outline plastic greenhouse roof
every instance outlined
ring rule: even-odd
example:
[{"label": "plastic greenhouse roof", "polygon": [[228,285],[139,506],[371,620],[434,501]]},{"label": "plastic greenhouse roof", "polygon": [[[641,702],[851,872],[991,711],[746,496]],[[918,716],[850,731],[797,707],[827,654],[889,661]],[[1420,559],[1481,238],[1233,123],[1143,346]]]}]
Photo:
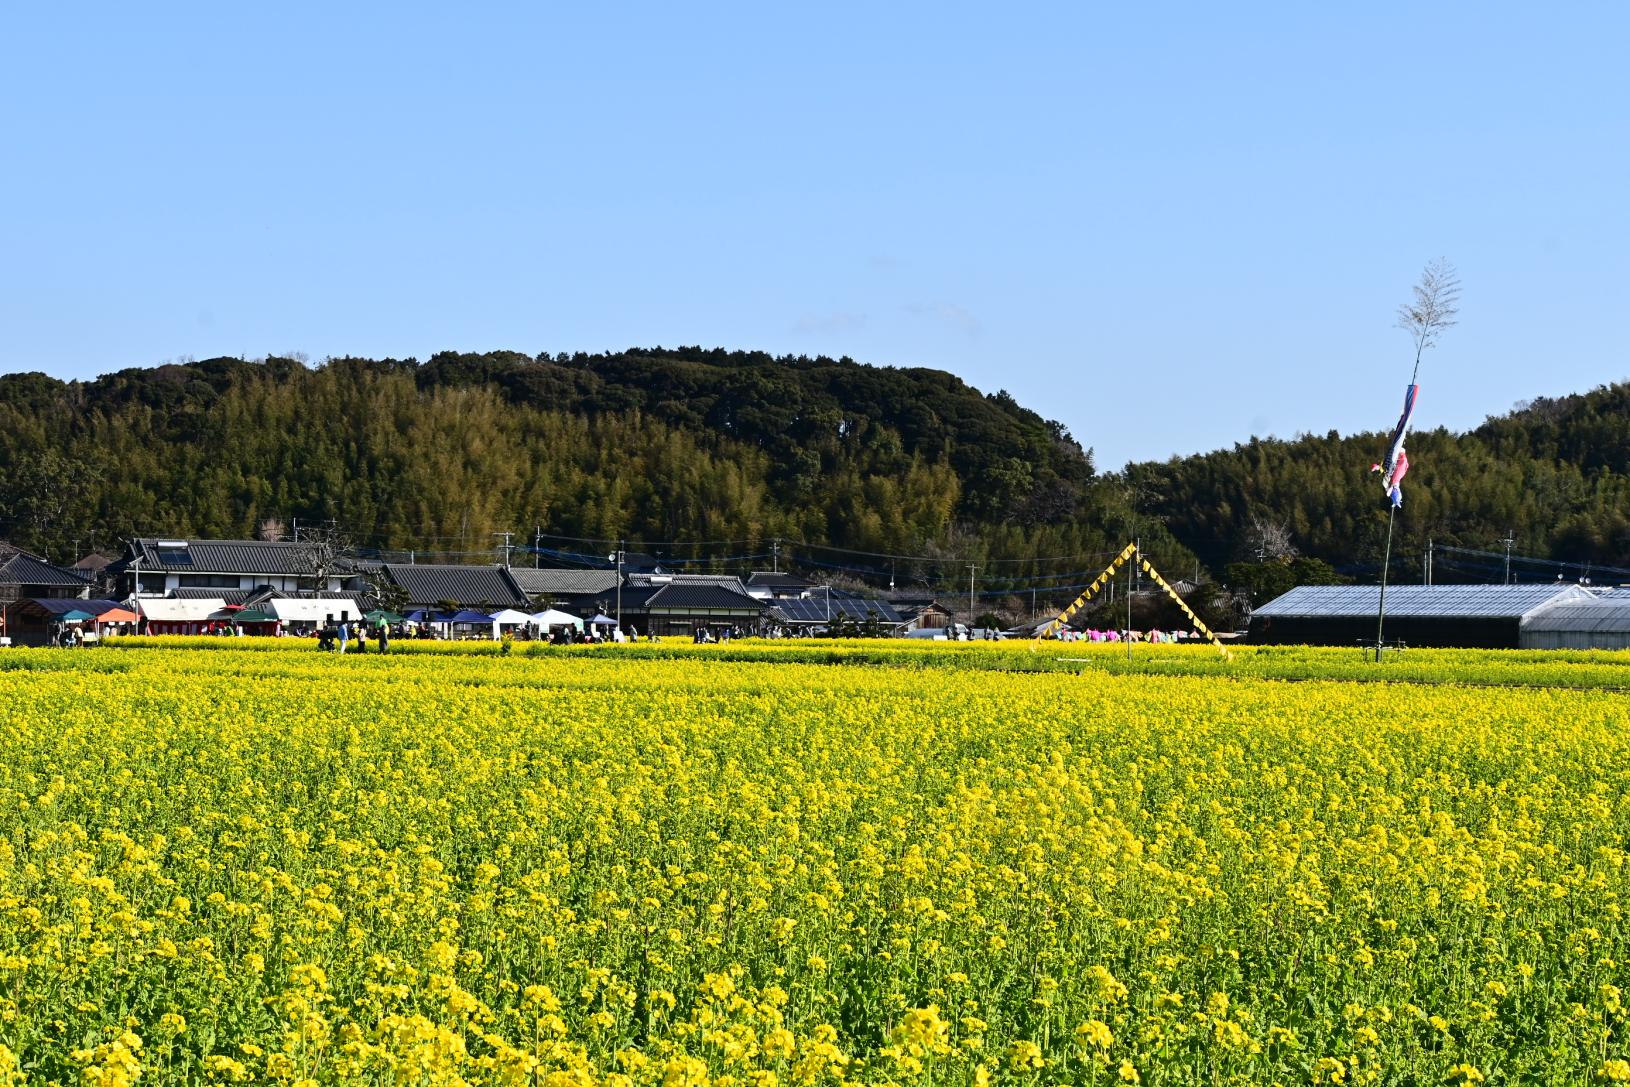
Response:
[{"label": "plastic greenhouse roof", "polygon": [[1615,599],[1586,603],[1561,603],[1543,610],[1523,621],[1523,631],[1580,632],[1630,632],[1630,600]]},{"label": "plastic greenhouse roof", "polygon": [[[1401,618],[1522,618],[1553,604],[1591,599],[1588,593],[1576,586],[1540,585],[1388,585],[1386,600],[1387,616]],[[1252,617],[1342,618],[1375,616],[1379,605],[1379,585],[1353,586],[1299,586],[1252,612]]]}]

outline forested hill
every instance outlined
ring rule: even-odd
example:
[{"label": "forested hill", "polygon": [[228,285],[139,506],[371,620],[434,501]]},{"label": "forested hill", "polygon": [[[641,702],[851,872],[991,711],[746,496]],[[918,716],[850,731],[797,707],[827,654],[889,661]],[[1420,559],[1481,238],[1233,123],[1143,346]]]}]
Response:
[{"label": "forested hill", "polygon": [[[1554,399],[1535,399],[1462,435],[1439,429],[1411,434],[1408,444],[1410,463],[1394,540],[1395,574],[1418,569],[1427,541],[1495,551],[1510,531],[1515,554],[1630,568],[1630,382]],[[1387,515],[1378,480],[1368,469],[1382,454],[1387,437],[1378,433],[1344,437],[1333,433],[1290,440],[1254,440],[1227,450],[1131,467],[1127,479],[1142,511],[1156,515],[1210,566],[1218,570],[1231,560],[1251,560],[1260,542],[1282,528],[1300,553],[1323,559],[1358,576],[1373,578],[1382,552]]]},{"label": "forested hill", "polygon": [[[850,360],[661,348],[595,355],[439,354],[426,361],[334,359],[313,368],[293,359],[219,359],[121,371],[89,382],[64,383],[37,373],[0,376],[0,537],[59,559],[136,533],[248,538],[265,519],[336,522],[358,546],[488,556],[501,531],[603,540],[721,542],[669,555],[762,554],[771,538],[878,553],[938,556],[940,563],[896,564],[899,581],[947,581],[974,560],[990,587],[1047,588],[1136,533],[1174,574],[1254,560],[1265,539],[1360,577],[1373,576],[1387,519],[1377,478],[1367,471],[1384,444],[1383,434],[1268,440],[1101,476],[1071,434],[999,392],[986,396],[945,371],[870,367]],[[1630,384],[1536,402],[1465,434],[1415,433],[1395,551],[1406,572],[1428,540],[1489,549],[1512,530],[1516,552],[1630,567]],[[825,555],[831,561],[881,570],[884,559]]]},{"label": "forested hill", "polygon": [[511,530],[604,539],[764,542],[776,537],[875,552],[942,555],[951,560],[1080,554],[1107,549],[1119,492],[1096,479],[1090,455],[1065,431],[1001,393],[984,395],[945,371],[870,367],[850,361],[696,349],[653,350],[597,355],[439,354],[425,362],[343,358],[312,368],[292,359],[220,359],[122,371],[88,382],[63,383],[36,373],[0,377],[0,537],[58,556],[134,533],[248,537],[265,518],[337,521],[360,545],[490,554],[495,533]]}]

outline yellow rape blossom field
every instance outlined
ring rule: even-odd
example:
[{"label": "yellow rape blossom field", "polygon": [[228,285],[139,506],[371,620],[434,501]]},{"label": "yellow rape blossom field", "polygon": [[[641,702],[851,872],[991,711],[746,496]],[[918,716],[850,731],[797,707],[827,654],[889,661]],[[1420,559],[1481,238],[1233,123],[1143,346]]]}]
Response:
[{"label": "yellow rape blossom field", "polygon": [[1120,650],[866,643],[588,649],[534,654],[451,647],[343,658],[296,643],[221,639],[208,651],[174,640],[86,651],[10,650],[0,667],[0,1083],[548,1084],[670,1087],[844,1084],[1578,1084],[1630,1080],[1624,905],[1630,771],[1624,655],[1430,654],[1363,672],[1352,651],[1244,652],[1227,665],[1213,651],[1151,645],[1130,665]]}]

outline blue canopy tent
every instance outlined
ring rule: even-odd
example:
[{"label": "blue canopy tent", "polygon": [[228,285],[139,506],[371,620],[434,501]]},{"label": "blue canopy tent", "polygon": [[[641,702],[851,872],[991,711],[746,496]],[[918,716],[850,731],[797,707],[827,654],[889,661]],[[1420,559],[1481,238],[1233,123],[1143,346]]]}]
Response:
[{"label": "blue canopy tent", "polygon": [[438,622],[454,624],[482,624],[491,626],[492,619],[489,615],[470,609],[462,609],[453,613],[439,613],[433,618]]},{"label": "blue canopy tent", "polygon": [[452,628],[465,627],[467,633],[473,633],[475,627],[483,628],[482,636],[489,638],[495,637],[494,622],[491,616],[471,609],[462,609],[456,612],[437,614],[434,621],[447,624]]}]

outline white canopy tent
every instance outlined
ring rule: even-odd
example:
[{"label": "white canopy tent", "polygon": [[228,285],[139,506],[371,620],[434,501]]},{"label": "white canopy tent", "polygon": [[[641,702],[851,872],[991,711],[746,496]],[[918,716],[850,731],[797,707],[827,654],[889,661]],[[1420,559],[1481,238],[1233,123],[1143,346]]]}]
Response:
[{"label": "white canopy tent", "polygon": [[492,621],[498,629],[521,627],[533,621],[533,617],[516,609],[506,608],[491,613]]},{"label": "white canopy tent", "polygon": [[224,600],[219,598],[181,599],[140,597],[136,599],[136,606],[140,613],[151,622],[174,623],[201,623],[209,621],[214,613],[224,608]]},{"label": "white canopy tent", "polygon": [[138,629],[148,634],[179,635],[197,635],[211,632],[220,622],[211,617],[222,610],[224,603],[222,598],[183,599],[139,597],[135,603],[143,619]]},{"label": "white canopy tent", "polygon": [[358,621],[361,617],[361,612],[354,599],[341,597],[337,598],[272,598],[257,606],[259,610],[270,612],[284,625],[318,626],[330,621]]},{"label": "white canopy tent", "polygon": [[577,630],[583,630],[583,620],[566,612],[556,609],[547,609],[532,614],[529,619],[543,629],[548,629],[564,626],[570,626]]}]

